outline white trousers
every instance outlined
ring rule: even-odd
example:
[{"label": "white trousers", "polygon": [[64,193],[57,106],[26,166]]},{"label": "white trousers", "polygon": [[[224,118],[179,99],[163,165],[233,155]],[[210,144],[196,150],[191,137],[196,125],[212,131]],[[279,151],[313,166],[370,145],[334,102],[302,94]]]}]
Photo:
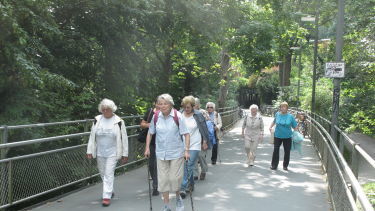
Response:
[{"label": "white trousers", "polygon": [[116,165],[117,161],[116,157],[97,157],[97,163],[101,178],[102,178],[103,184],[103,198],[110,199],[112,195],[113,191],[114,175]]}]

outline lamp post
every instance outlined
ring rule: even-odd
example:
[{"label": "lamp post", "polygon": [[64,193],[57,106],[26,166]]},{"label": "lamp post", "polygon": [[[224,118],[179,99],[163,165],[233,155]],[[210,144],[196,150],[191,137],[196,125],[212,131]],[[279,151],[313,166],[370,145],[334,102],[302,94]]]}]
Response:
[{"label": "lamp post", "polygon": [[[299,47],[292,47],[289,49],[295,50],[299,50],[298,67],[298,77],[297,94],[297,99],[298,107],[299,107],[301,103],[300,102],[300,89],[301,81],[302,63],[302,46],[303,44],[301,40]],[[315,22],[316,20],[316,18],[307,14],[304,14],[300,12],[298,12],[295,14],[302,15],[303,15],[300,20],[300,24],[302,24],[304,22]]]},{"label": "lamp post", "polygon": [[317,60],[318,43],[319,37],[319,31],[318,27],[319,21],[319,2],[321,1],[317,1],[316,9],[315,22],[315,28],[314,47],[314,57],[313,68],[312,85],[312,89],[311,108],[311,112],[313,112],[314,113],[316,108],[315,104],[316,86],[316,78]]}]

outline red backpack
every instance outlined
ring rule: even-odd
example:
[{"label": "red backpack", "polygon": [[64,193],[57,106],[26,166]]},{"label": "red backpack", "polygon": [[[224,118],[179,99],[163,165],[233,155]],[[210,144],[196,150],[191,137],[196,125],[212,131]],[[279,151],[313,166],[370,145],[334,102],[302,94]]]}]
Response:
[{"label": "red backpack", "polygon": [[[177,110],[175,109],[173,109],[174,113],[174,115],[173,119],[177,126],[179,127],[179,120],[177,114]],[[156,124],[158,120],[158,115],[159,117],[160,110],[156,111],[154,114],[154,118],[153,116],[154,120],[154,124],[156,128]]]}]

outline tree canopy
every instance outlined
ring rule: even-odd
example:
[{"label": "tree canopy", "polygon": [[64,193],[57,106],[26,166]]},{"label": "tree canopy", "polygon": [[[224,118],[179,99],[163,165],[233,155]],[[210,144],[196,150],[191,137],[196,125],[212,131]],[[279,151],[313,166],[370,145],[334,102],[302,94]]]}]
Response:
[{"label": "tree canopy", "polygon": [[[318,52],[317,99],[319,113],[329,117],[332,95],[332,81],[324,78],[323,67],[325,62],[334,61],[335,17],[337,6],[335,2],[324,0],[311,1],[303,0],[259,0],[255,1],[237,0],[197,0],[193,1],[167,0],[0,0],[0,121],[6,125],[91,118],[97,113],[97,104],[104,97],[112,99],[119,105],[119,115],[142,113],[160,93],[170,93],[178,103],[182,97],[191,94],[200,98],[202,102],[215,101],[220,107],[236,104],[237,90],[241,87],[255,87],[263,103],[269,103],[271,99],[286,100],[297,106],[299,98],[303,108],[309,109],[311,104],[312,45],[314,25],[300,21],[303,15],[319,16],[319,38],[331,38],[330,42],[320,43]],[[348,70],[346,78],[342,80],[341,119],[345,127],[374,135],[375,126],[374,83],[374,2],[370,0],[347,1],[344,58]],[[302,53],[302,73],[299,77],[296,59]],[[297,98],[296,85],[298,78],[302,82],[301,95]],[[279,79],[281,70],[285,71],[286,80],[281,85]],[[290,48],[296,46],[303,47],[298,53]],[[278,60],[283,64],[277,69]],[[280,85],[285,86],[280,93]]]}]

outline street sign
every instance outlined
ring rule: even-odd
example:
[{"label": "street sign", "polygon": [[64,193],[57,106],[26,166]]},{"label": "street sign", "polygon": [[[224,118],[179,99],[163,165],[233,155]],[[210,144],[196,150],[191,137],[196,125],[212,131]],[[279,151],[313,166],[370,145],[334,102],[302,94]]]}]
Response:
[{"label": "street sign", "polygon": [[301,21],[306,22],[314,22],[315,21],[315,17],[308,16],[306,17],[301,17]]},{"label": "street sign", "polygon": [[341,62],[328,62],[330,63],[326,63],[325,76],[325,77],[332,78],[344,78],[345,68],[345,63]]}]

